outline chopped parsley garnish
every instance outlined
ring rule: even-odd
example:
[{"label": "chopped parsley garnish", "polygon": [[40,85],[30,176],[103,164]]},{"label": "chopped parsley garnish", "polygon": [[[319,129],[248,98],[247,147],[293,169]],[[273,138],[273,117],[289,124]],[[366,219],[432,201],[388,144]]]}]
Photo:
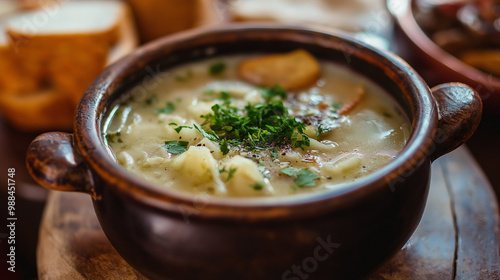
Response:
[{"label": "chopped parsley garnish", "polygon": [[165,145],[162,147],[165,147],[168,151],[169,153],[176,154],[180,154],[186,151],[189,144],[189,142],[185,141],[165,141]]},{"label": "chopped parsley garnish", "polygon": [[312,171],[307,168],[303,168],[297,171],[297,169],[292,167],[289,167],[282,169],[281,172],[289,176],[294,177],[294,179],[298,187],[310,187],[315,186],[316,182],[315,181],[319,179],[319,177],[316,173]]},{"label": "chopped parsley garnish", "polygon": [[175,104],[172,102],[167,102],[166,106],[162,108],[156,110],[156,114],[162,114],[160,113],[168,114],[172,113],[175,109]]},{"label": "chopped parsley garnish", "polygon": [[278,153],[276,148],[274,148],[270,151],[272,159],[275,160],[277,159],[278,155]]},{"label": "chopped parsley garnish", "polygon": [[108,143],[113,143],[117,142],[119,143],[123,143],[122,139],[121,138],[121,133],[119,132],[115,132],[117,133],[106,134],[105,137]]},{"label": "chopped parsley garnish", "polygon": [[205,90],[203,93],[203,95],[212,95],[216,92],[212,89],[207,89],[209,90]]},{"label": "chopped parsley garnish", "polygon": [[[229,151],[231,146],[239,146],[248,150],[261,150],[291,147],[304,149],[304,146],[310,146],[310,142],[309,138],[305,132],[306,125],[290,115],[281,100],[275,100],[278,98],[283,99],[287,97],[286,91],[278,85],[271,88],[262,90],[264,97],[268,100],[265,103],[247,104],[243,109],[232,106],[229,92],[221,91],[221,98],[225,101],[221,104],[216,104],[211,107],[212,112],[206,115],[200,116],[206,120],[200,126],[195,124],[191,127],[187,126],[179,126],[175,129],[178,133],[184,128],[195,129],[199,131],[203,136],[212,141],[220,143],[220,150],[225,156]],[[177,125],[174,122],[169,125]],[[277,156],[277,152],[273,153]]]},{"label": "chopped parsley garnish", "polygon": [[193,129],[193,127],[187,126],[179,126],[177,125],[179,124],[173,123],[169,123],[169,125],[171,125],[178,126],[176,129],[175,127],[175,131],[178,133],[180,133],[180,131],[184,128]]},{"label": "chopped parsley garnish", "polygon": [[320,124],[317,129],[317,137],[318,139],[320,135],[330,131],[333,129],[331,128],[324,128],[323,129],[322,124]]},{"label": "chopped parsley garnish", "polygon": [[331,106],[336,109],[340,109],[343,105],[341,102],[335,102],[334,104],[333,102]]},{"label": "chopped parsley garnish", "polygon": [[[306,126],[289,115],[281,100],[271,100],[265,103],[249,104],[242,109],[233,106],[227,101],[222,104],[215,104],[212,108],[212,113],[200,116],[206,120],[202,125],[211,128],[205,133],[210,133],[211,137],[215,136],[221,140],[226,140],[229,145],[241,145],[249,150],[262,149],[268,149],[274,146],[290,146],[296,148],[298,147],[309,146],[309,138],[304,132]],[[282,98],[286,97],[286,93],[280,86],[276,86],[265,90],[265,95],[269,100],[276,96]],[[220,146],[226,151],[226,144]],[[203,130],[197,128],[203,135]]]},{"label": "chopped parsley garnish", "polygon": [[210,64],[209,71],[211,75],[217,75],[223,72],[226,68],[226,64],[222,62],[218,62],[211,65]]},{"label": "chopped parsley garnish", "polygon": [[276,85],[271,88],[265,88],[261,89],[262,94],[265,99],[269,102],[271,100],[275,97],[279,97],[284,100],[285,99],[287,98],[287,93],[281,86],[277,85]]},{"label": "chopped parsley garnish", "polygon": [[288,167],[283,169],[282,168],[281,172],[289,176],[295,176],[296,172],[297,174],[297,169],[292,167]]},{"label": "chopped parsley garnish", "polygon": [[202,129],[202,128],[195,124],[192,125],[195,127],[196,131],[197,130],[206,138],[212,141],[218,141],[220,140],[218,136],[213,130],[208,132]]},{"label": "chopped parsley garnish", "polygon": [[220,94],[220,99],[221,99],[227,102],[231,99],[231,95],[226,91],[221,91]]},{"label": "chopped parsley garnish", "polygon": [[229,173],[228,174],[228,178],[227,176],[226,182],[230,180],[234,175],[234,174],[237,170],[237,168],[231,168],[228,170],[227,171],[224,167],[222,170],[219,170],[220,175],[221,174],[225,172]]},{"label": "chopped parsley garnish", "polygon": [[155,95],[150,96],[148,99],[146,99],[145,103],[146,101],[146,105],[153,105],[157,100],[157,96]]},{"label": "chopped parsley garnish", "polygon": [[227,181],[228,181],[233,177],[235,172],[236,172],[237,168],[230,168],[229,173],[228,171],[228,176]]},{"label": "chopped parsley garnish", "polygon": [[263,182],[260,182],[253,184],[252,187],[254,190],[262,190],[264,188],[264,184]]},{"label": "chopped parsley garnish", "polygon": [[315,185],[316,183],[315,181],[319,179],[318,175],[312,171],[306,168],[302,168],[296,175],[296,179],[295,180],[297,184],[298,187],[311,187]]},{"label": "chopped parsley garnish", "polygon": [[294,132],[294,134],[295,136],[291,138],[296,142],[294,142],[292,147],[295,148],[300,148],[303,150],[304,150],[303,146],[310,146],[310,141],[308,135],[304,133],[300,133],[300,134],[302,137],[302,139],[301,140],[297,140],[298,138],[298,134]]},{"label": "chopped parsley garnish", "polygon": [[221,141],[220,150],[223,154],[224,155],[226,155],[229,151],[228,143],[227,139],[224,139]]}]

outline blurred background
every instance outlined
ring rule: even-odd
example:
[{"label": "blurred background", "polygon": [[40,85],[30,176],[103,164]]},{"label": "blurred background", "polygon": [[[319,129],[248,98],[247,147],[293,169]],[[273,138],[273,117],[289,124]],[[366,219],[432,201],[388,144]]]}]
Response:
[{"label": "blurred background", "polygon": [[[54,0],[0,0],[0,175],[3,182],[7,182],[7,168],[16,168],[16,215],[19,219],[16,227],[17,267],[15,275],[7,272],[6,256],[8,232],[3,225],[0,230],[0,279],[36,279],[36,246],[39,226],[48,192],[30,178],[24,163],[27,147],[36,136],[45,131],[71,131],[74,111],[82,94],[95,77],[108,65],[141,45],[170,34],[195,28],[228,24],[245,21],[267,21],[320,27],[335,32],[345,32],[358,39],[379,48],[400,54],[425,77],[430,86],[437,84],[436,73],[429,70],[428,65],[423,65],[406,44],[405,39],[390,13],[385,0],[128,0],[124,1]],[[418,19],[423,29],[439,47],[483,72],[498,86],[499,47],[500,13],[498,1],[422,0],[417,5]],[[490,106],[485,113],[479,129],[467,145],[489,178],[498,196],[500,192],[500,107]],[[490,96],[500,95],[486,81],[482,88],[474,88],[490,95],[481,94],[486,104]],[[1,201],[7,202],[7,188],[5,183],[0,190]],[[394,6],[403,5],[408,1],[387,1]],[[6,221],[6,207],[1,210],[1,220]],[[474,54],[469,50],[482,49]],[[483,45],[470,45],[472,41]],[[453,76],[445,78],[455,81]]]}]

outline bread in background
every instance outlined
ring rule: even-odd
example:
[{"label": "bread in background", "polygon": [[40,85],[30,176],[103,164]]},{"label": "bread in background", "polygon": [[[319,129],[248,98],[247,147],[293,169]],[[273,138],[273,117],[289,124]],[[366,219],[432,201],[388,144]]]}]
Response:
[{"label": "bread in background", "polygon": [[[40,9],[17,15],[7,20],[4,29],[8,36],[8,41],[0,51],[0,55],[10,56],[4,66],[13,77],[0,82],[0,110],[4,117],[20,130],[37,131],[60,129],[69,130],[73,121],[73,113],[83,93],[110,60],[114,60],[132,50],[137,44],[137,37],[130,11],[125,3],[118,1],[76,1]],[[22,73],[22,77],[17,77],[15,73]],[[27,85],[20,88],[18,84]]]},{"label": "bread in background", "polygon": [[59,92],[54,90],[47,89],[34,92],[26,92],[22,94],[0,94],[0,110],[5,117],[17,128],[24,131],[57,130],[71,128],[73,120],[74,108],[71,100]]},{"label": "bread in background", "polygon": [[221,14],[217,12],[216,0],[127,0],[131,7],[134,15],[142,42],[146,42],[177,32],[196,27],[217,23],[223,21]]},{"label": "bread in background", "polygon": [[[37,86],[35,82],[22,73],[21,69],[18,66],[17,60],[15,58],[15,54],[9,43],[9,41],[5,33],[0,32],[0,92],[7,92],[18,93],[24,91],[36,90]],[[2,26],[0,24],[0,29]]]}]

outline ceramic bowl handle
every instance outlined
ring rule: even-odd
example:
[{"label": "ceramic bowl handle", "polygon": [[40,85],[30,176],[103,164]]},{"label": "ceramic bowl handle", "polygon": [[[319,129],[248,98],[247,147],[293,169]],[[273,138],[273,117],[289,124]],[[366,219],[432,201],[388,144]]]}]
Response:
[{"label": "ceramic bowl handle", "polygon": [[79,154],[75,151],[72,134],[59,132],[50,132],[38,136],[30,145],[27,154],[27,164],[28,170],[33,178],[40,184],[49,189],[61,191],[83,192],[94,195],[94,190],[90,172],[83,161]]},{"label": "ceramic bowl handle", "polygon": [[460,83],[447,83],[433,87],[432,92],[435,99],[438,110],[439,120],[435,140],[435,149],[430,157],[433,161],[443,155],[452,151],[467,141],[472,135],[480,123],[482,112],[482,103],[478,93],[468,86]]}]

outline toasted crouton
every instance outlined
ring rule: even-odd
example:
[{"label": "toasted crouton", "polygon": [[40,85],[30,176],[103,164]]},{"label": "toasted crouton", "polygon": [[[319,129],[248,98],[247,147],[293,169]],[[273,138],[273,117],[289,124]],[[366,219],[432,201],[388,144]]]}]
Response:
[{"label": "toasted crouton", "polygon": [[311,54],[304,50],[300,49],[284,54],[275,54],[254,58],[247,59],[240,64],[238,69],[238,73],[241,78],[249,82],[257,85],[270,87],[275,85],[279,85],[287,90],[294,90],[304,88],[310,86],[316,82],[320,75],[320,67],[318,62]]}]

